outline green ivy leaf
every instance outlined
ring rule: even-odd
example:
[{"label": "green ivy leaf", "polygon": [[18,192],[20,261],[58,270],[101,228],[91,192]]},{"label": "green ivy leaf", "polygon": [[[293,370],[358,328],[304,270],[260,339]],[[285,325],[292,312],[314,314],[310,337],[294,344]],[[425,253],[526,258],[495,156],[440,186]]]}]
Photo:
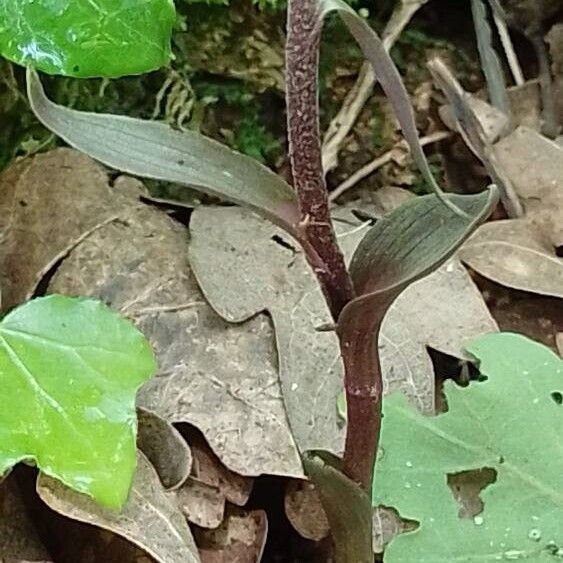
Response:
[{"label": "green ivy leaf", "polygon": [[129,323],[98,301],[60,296],[50,296],[28,302],[8,314],[0,324],[0,475],[22,460],[33,459],[43,472],[60,480],[73,489],[89,495],[108,508],[120,508],[127,498],[136,465],[136,429],[135,396],[137,390],[156,370],[155,358],[145,338]]},{"label": "green ivy leaf", "polygon": [[170,39],[175,19],[175,9],[172,0],[144,0],[136,2],[124,0],[4,0],[0,8],[0,53],[7,58],[22,65],[29,65],[48,73],[79,77],[113,77],[147,72],[165,65],[171,59]]},{"label": "green ivy leaf", "polygon": [[[410,407],[402,395],[391,395],[384,402],[384,417],[380,458],[377,465],[373,491],[374,505],[395,506],[403,517],[419,521],[420,525],[416,531],[396,537],[385,552],[385,563],[450,563],[454,561],[475,562],[520,559],[536,562],[552,561],[563,554],[563,443],[561,436],[563,417],[563,361],[547,348],[519,335],[500,333],[481,337],[466,349],[478,359],[486,381],[472,383],[464,389],[451,382],[445,382],[449,411],[436,417],[425,417]],[[484,511],[472,519],[458,517],[459,508],[447,484],[447,475],[485,467],[496,470],[496,480],[480,493]]]}]

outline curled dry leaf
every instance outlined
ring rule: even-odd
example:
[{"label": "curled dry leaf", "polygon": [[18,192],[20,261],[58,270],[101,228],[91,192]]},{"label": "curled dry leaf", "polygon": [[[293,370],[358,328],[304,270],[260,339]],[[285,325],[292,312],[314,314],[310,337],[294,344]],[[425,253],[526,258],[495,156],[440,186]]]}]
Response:
[{"label": "curled dry leaf", "polygon": [[28,517],[25,506],[21,498],[16,478],[12,477],[0,482],[0,562],[5,563],[52,563],[52,559],[42,543],[32,522]]},{"label": "curled dry leaf", "polygon": [[187,481],[176,492],[176,497],[178,505],[187,519],[198,526],[211,529],[216,528],[220,525],[224,518],[225,502],[225,498],[217,486],[211,485],[193,477],[189,477]]},{"label": "curled dry leaf", "polygon": [[202,563],[259,563],[262,559],[268,531],[268,523],[266,514],[263,510],[245,511],[233,508],[229,512],[226,519],[217,530],[202,530],[197,532],[197,539]]},{"label": "curled dry leaf", "polygon": [[526,209],[526,217],[518,220],[498,221],[483,225],[461,250],[461,258],[474,269],[487,278],[512,288],[559,297],[563,296],[563,260],[555,252],[563,243],[563,148],[531,129],[520,127],[496,144],[494,148],[497,160],[513,184]]},{"label": "curled dry leaf", "polygon": [[189,443],[193,453],[194,461],[192,475],[185,484],[178,491],[178,499],[187,518],[192,522],[204,528],[216,528],[223,520],[226,500],[241,507],[248,501],[253,485],[253,479],[242,476],[226,468],[212,451],[199,433],[187,430],[187,434]]},{"label": "curled dry leaf", "polygon": [[312,483],[308,481],[294,480],[289,482],[286,491],[284,504],[287,517],[292,525],[300,535],[307,539],[315,541],[319,541],[327,537],[330,531],[329,523],[318,494]]},{"label": "curled dry leaf", "polygon": [[137,408],[137,414],[138,424],[137,443],[138,448],[144,453],[156,470],[164,487],[168,490],[173,490],[181,487],[188,477],[192,466],[192,456],[191,451],[184,438],[171,424],[154,413],[142,408]]},{"label": "curled dry leaf", "polygon": [[[48,289],[52,292],[98,297],[131,318],[150,340],[157,354],[161,372],[141,391],[139,403],[170,422],[189,422],[201,429],[214,450],[228,467],[242,474],[255,475],[267,473],[302,477],[302,468],[287,422],[278,382],[272,332],[267,316],[261,315],[244,325],[233,326],[220,319],[206,303],[194,280],[186,260],[187,236],[185,229],[158,210],[139,203],[138,196],[143,193],[139,182],[119,178],[112,189],[104,172],[96,163],[74,151],[60,149],[24,162],[5,172],[2,178],[7,187],[0,195],[0,206],[7,210],[1,217],[7,217],[15,199],[9,182],[17,182],[18,198],[22,197],[24,188],[35,196],[25,200],[26,219],[24,230],[20,222],[1,226],[3,237],[11,243],[2,245],[12,251],[0,253],[0,269],[3,287],[14,288],[3,295],[10,304],[32,293],[41,275],[62,258]],[[57,231],[52,234],[53,214],[45,214],[45,209],[55,209]],[[21,261],[22,251],[29,246],[33,250],[27,260]],[[21,165],[26,173],[21,182],[17,173]],[[102,219],[89,221],[97,213]],[[13,266],[16,260],[25,264]],[[250,447],[255,455],[247,455]]]},{"label": "curled dry leaf", "polygon": [[225,467],[202,438],[194,433],[190,433],[188,440],[193,452],[194,460],[193,475],[205,483],[212,486],[217,487],[223,497],[230,502],[239,506],[244,506],[248,501],[253,485],[253,479],[238,474]]},{"label": "curled dry leaf", "polygon": [[159,563],[199,563],[199,557],[192,535],[183,515],[178,508],[172,493],[166,493],[162,486],[155,470],[143,455],[139,453],[137,470],[129,499],[120,513],[102,508],[90,499],[67,488],[59,482],[44,475],[39,476],[37,487],[40,497],[50,508],[72,519],[103,528],[119,535],[142,548]]},{"label": "curled dry leaf", "polygon": [[563,297],[563,260],[556,255],[554,247],[529,220],[504,220],[492,222],[482,226],[464,246],[460,253],[461,258],[476,271],[494,281],[513,288],[549,296]]}]

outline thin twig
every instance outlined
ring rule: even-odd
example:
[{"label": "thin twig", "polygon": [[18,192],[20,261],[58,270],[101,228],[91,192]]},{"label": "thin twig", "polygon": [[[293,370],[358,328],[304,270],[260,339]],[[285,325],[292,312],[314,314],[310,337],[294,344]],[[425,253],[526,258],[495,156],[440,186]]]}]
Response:
[{"label": "thin twig", "polygon": [[[388,151],[370,162],[359,169],[332,191],[329,196],[329,200],[333,202],[345,192],[356,185],[360,181],[370,175],[378,169],[393,160],[396,150],[406,145],[405,141],[401,141]],[[420,139],[421,145],[425,146],[451,137],[452,133],[448,131],[438,131]]]},{"label": "thin twig", "polygon": [[499,35],[509,67],[513,76],[516,85],[521,86],[525,82],[522,70],[520,65],[505,21],[502,15],[495,9],[493,3],[493,16]]},{"label": "thin twig", "polygon": [[[364,106],[371,94],[376,81],[372,67],[369,62],[365,62],[361,68],[357,81],[346,97],[338,113],[332,120],[326,132],[322,150],[323,167],[325,174],[336,167],[338,163],[338,155],[342,144],[352,128]],[[429,0],[402,0],[388,22],[382,35],[382,40],[387,52],[391,49],[403,30],[420,7],[426,4]]]}]

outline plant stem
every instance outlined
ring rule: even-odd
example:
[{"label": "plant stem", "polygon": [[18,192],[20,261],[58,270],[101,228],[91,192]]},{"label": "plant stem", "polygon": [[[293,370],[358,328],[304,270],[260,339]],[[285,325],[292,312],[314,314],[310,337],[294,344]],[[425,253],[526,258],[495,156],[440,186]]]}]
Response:
[{"label": "plant stem", "polygon": [[339,333],[340,342],[345,369],[345,385],[347,404],[347,427],[343,465],[343,473],[356,482],[369,494],[371,494],[374,468],[381,428],[382,386],[382,377],[377,338],[379,331],[373,325],[368,327],[365,322],[360,322]]},{"label": "plant stem", "polygon": [[313,268],[321,286],[335,322],[344,307],[354,296],[353,286],[336,239],[331,220],[328,196],[322,166],[322,158],[318,109],[318,74],[319,52],[322,21],[318,11],[318,0],[288,0],[288,28],[286,48],[286,92],[288,123],[289,153],[294,183],[299,203],[301,220],[299,225],[308,259]]}]

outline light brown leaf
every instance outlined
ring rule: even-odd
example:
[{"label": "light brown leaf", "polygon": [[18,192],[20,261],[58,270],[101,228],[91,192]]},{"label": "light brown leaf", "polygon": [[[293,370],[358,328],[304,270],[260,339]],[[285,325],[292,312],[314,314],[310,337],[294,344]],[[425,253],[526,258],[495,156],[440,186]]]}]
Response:
[{"label": "light brown leaf", "polygon": [[266,513],[262,510],[248,511],[232,508],[221,526],[215,530],[206,530],[198,531],[197,538],[202,563],[259,563],[262,559],[268,531],[268,525]]},{"label": "light brown leaf", "polygon": [[103,528],[119,535],[142,548],[160,563],[199,563],[199,557],[192,535],[183,515],[175,504],[173,493],[166,493],[159,480],[157,473],[144,456],[139,453],[137,470],[129,499],[120,513],[102,508],[88,497],[65,487],[62,483],[44,475],[39,476],[37,487],[38,492],[43,501],[52,509],[72,519]]},{"label": "light brown leaf", "polygon": [[[302,477],[301,464],[287,422],[278,382],[273,337],[268,317],[260,315],[243,325],[234,326],[220,319],[205,301],[193,277],[187,259],[187,232],[159,210],[135,202],[121,212],[119,219],[98,229],[72,251],[58,269],[49,286],[49,292],[97,297],[133,320],[150,341],[157,356],[161,371],[140,390],[138,404],[171,422],[189,422],[201,430],[215,452],[228,468],[245,475],[258,475],[264,473]],[[131,180],[121,179],[115,183],[116,190],[125,190]]]},{"label": "light brown leaf", "polygon": [[211,486],[216,487],[223,497],[230,502],[239,506],[244,506],[247,502],[253,487],[253,479],[238,474],[225,467],[201,437],[192,432],[189,435],[188,440],[193,453],[194,458],[193,475],[201,481]]},{"label": "light brown leaf", "polygon": [[147,457],[156,470],[166,490],[173,490],[179,488],[186,480],[190,473],[192,465],[192,455],[190,449],[182,435],[168,422],[157,415],[145,409],[137,408],[138,425],[137,446]]},{"label": "light brown leaf", "polygon": [[[234,208],[200,208],[192,215],[190,257],[193,268],[207,298],[220,315],[232,322],[239,322],[265,309],[271,313],[275,325],[280,361],[280,377],[289,418],[296,440],[303,451],[318,448],[338,453],[342,446],[342,425],[336,411],[336,399],[342,388],[342,371],[335,334],[314,329],[328,323],[330,318],[319,289],[301,253],[278,244],[280,232],[250,213]],[[462,357],[465,342],[480,334],[497,330],[479,292],[462,266],[454,260],[444,266],[437,272],[414,284],[396,302],[385,319],[380,340],[385,386],[388,391],[402,389],[421,410],[432,413],[434,406],[434,383],[432,363],[427,351],[427,345],[454,356]],[[338,221],[339,241],[346,255],[350,256],[368,227],[349,215],[346,222]]]},{"label": "light brown leaf", "polygon": [[563,297],[563,260],[555,255],[555,249],[539,228],[530,221],[524,219],[491,222],[480,227],[461,249],[460,253],[461,259],[478,272],[491,280],[516,289],[558,297]]},{"label": "light brown leaf", "polygon": [[294,480],[289,482],[285,494],[284,506],[286,514],[291,524],[300,535],[307,539],[315,541],[319,541],[327,537],[330,531],[329,524],[326,514],[322,506],[319,496],[312,483],[307,481]]},{"label": "light brown leaf", "polygon": [[176,501],[187,519],[198,526],[205,528],[216,528],[223,522],[225,506],[225,498],[217,486],[211,485],[191,476],[175,493]]},{"label": "light brown leaf", "polygon": [[4,311],[31,297],[37,285],[44,275],[80,241],[116,215],[115,198],[109,185],[107,175],[103,168],[85,156],[68,149],[57,150],[18,162],[6,170],[0,177],[0,273],[2,285],[2,306]]}]

